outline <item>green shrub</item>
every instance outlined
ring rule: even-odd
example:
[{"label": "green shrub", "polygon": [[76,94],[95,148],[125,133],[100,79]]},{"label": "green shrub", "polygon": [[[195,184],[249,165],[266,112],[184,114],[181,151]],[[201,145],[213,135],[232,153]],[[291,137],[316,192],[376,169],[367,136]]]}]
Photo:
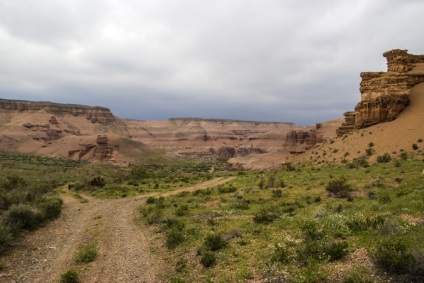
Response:
[{"label": "green shrub", "polygon": [[314,221],[307,221],[307,222],[300,226],[306,240],[317,240],[321,239],[325,236],[324,232],[322,228],[318,226],[318,223]]},{"label": "green shrub", "polygon": [[104,187],[106,184],[106,182],[104,178],[100,176],[96,176],[98,177],[94,177],[90,182],[90,185],[93,186],[100,187]]},{"label": "green shrub", "polygon": [[401,152],[400,154],[400,158],[403,160],[407,160],[408,158],[408,153],[406,152]]},{"label": "green shrub", "polygon": [[12,228],[18,230],[20,229],[33,230],[37,227],[44,221],[43,214],[38,210],[29,205],[23,204],[14,205],[5,213],[4,220],[5,224],[6,224]]},{"label": "green shrub", "polygon": [[203,246],[206,250],[215,251],[219,250],[226,247],[228,245],[228,241],[223,238],[222,235],[218,234],[209,234],[205,239]]},{"label": "green shrub", "polygon": [[396,274],[401,274],[406,273],[410,270],[414,268],[415,264],[415,258],[409,250],[403,239],[399,238],[392,237],[392,238],[381,240],[377,245],[374,252],[373,257],[377,266],[388,272]]},{"label": "green shrub", "polygon": [[232,193],[237,191],[237,188],[231,185],[229,186],[222,186],[218,187],[218,192],[221,193]]},{"label": "green shrub", "polygon": [[49,198],[47,199],[42,199],[38,202],[37,206],[41,209],[45,219],[52,220],[56,218],[60,215],[62,208],[63,200],[59,198]]},{"label": "green shrub", "polygon": [[147,172],[146,168],[142,167],[135,167],[131,169],[130,173],[130,177],[135,180],[140,180],[146,178],[150,177],[149,176],[148,172]]},{"label": "green shrub", "polygon": [[189,206],[187,204],[183,204],[185,205],[182,205],[176,209],[175,214],[175,215],[180,216],[185,216],[189,215]]},{"label": "green shrub", "polygon": [[185,238],[185,236],[184,231],[176,228],[173,228],[166,231],[166,244],[169,249],[173,249],[175,248],[183,242],[184,242]]},{"label": "green shrub", "polygon": [[254,214],[253,221],[257,223],[267,224],[271,223],[277,219],[279,215],[270,208],[266,207],[262,207],[259,212],[258,212]]},{"label": "green shrub", "polygon": [[345,242],[332,242],[327,245],[326,245],[324,249],[324,253],[328,255],[329,261],[334,261],[343,259],[348,253],[347,247],[348,249],[348,244]]},{"label": "green shrub", "polygon": [[348,253],[347,249],[348,245],[346,242],[336,242],[331,240],[329,241],[325,239],[321,239],[319,240],[309,240],[300,245],[297,251],[299,260],[304,263],[307,263],[311,261],[311,259],[321,261],[334,261],[339,260],[344,258]]},{"label": "green shrub", "polygon": [[385,223],[385,219],[383,216],[379,215],[370,216],[364,217],[366,216],[358,215],[360,216],[355,216],[349,219],[346,223],[350,230],[355,231],[353,232],[365,231],[369,229],[375,229]]},{"label": "green shrub", "polygon": [[241,199],[243,200],[238,200],[232,203],[231,207],[235,209],[246,210],[248,210],[250,206],[249,207],[249,202],[245,200]]},{"label": "green shrub", "polygon": [[6,181],[3,185],[4,188],[8,191],[15,190],[13,189],[21,188],[27,185],[26,181],[21,177],[17,175],[11,175],[6,177]]},{"label": "green shrub", "polygon": [[154,204],[156,200],[157,199],[153,197],[149,197],[146,201],[146,204]]},{"label": "green shrub", "polygon": [[[369,162],[368,164],[367,156],[361,156],[357,158],[355,158],[353,159],[353,163],[355,166],[356,167],[362,167],[366,168],[369,167]],[[353,169],[352,167],[351,169]]]},{"label": "green shrub", "polygon": [[61,275],[60,282],[63,283],[79,283],[80,281],[78,273],[74,270],[71,269]]},{"label": "green shrub", "polygon": [[0,224],[0,255],[1,255],[3,251],[7,249],[9,243],[12,238],[12,234],[11,229],[7,226],[3,224]]},{"label": "green shrub", "polygon": [[376,151],[372,148],[367,148],[365,151],[367,156],[370,156]]},{"label": "green shrub", "polygon": [[414,150],[418,150],[418,148],[419,148],[417,144],[412,144],[412,149]]},{"label": "green shrub", "polygon": [[352,188],[350,184],[348,184],[346,179],[344,178],[339,178],[330,181],[325,189],[329,192],[334,196],[338,198],[345,198],[349,197],[350,193],[351,190],[352,192]]},{"label": "green shrub", "polygon": [[211,267],[216,264],[216,257],[214,253],[209,251],[206,251],[202,256],[200,261],[203,266],[207,268]]},{"label": "green shrub", "polygon": [[282,196],[282,190],[280,189],[276,189],[272,190],[272,196],[275,198],[281,198]]},{"label": "green shrub", "polygon": [[184,222],[178,219],[168,219],[166,225],[167,230],[166,233],[166,244],[169,249],[173,249],[175,248],[182,243],[185,239],[185,235],[184,230],[185,226]]},{"label": "green shrub", "polygon": [[369,271],[364,268],[355,268],[354,270],[350,271],[346,277],[340,282],[343,283],[373,283],[375,282],[372,278],[369,273]]},{"label": "green shrub", "polygon": [[289,262],[290,254],[287,248],[287,247],[284,246],[280,244],[276,244],[275,243],[273,252],[271,256],[271,260],[274,262],[288,263]]},{"label": "green shrub", "polygon": [[79,252],[75,260],[75,263],[78,264],[85,264],[93,261],[97,258],[98,254],[98,249],[96,245],[92,244],[91,244],[82,248]]},{"label": "green shrub", "polygon": [[377,156],[377,162],[380,163],[387,163],[391,161],[392,159],[391,155],[389,153],[385,153],[382,155]]}]

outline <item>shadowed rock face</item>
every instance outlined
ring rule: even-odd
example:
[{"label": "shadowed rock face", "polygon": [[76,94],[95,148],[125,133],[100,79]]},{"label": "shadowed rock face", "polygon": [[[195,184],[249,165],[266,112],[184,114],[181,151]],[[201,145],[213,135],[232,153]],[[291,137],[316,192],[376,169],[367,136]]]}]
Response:
[{"label": "shadowed rock face", "polygon": [[68,104],[63,104],[47,102],[35,102],[19,100],[12,100],[0,99],[0,109],[6,110],[17,111],[34,111],[45,110],[48,112],[55,114],[61,113],[66,114],[70,114],[76,116],[84,116],[93,123],[97,123],[105,125],[109,124],[111,122],[115,121],[115,117],[108,108],[96,106],[94,107],[80,105]]},{"label": "shadowed rock face", "polygon": [[393,120],[409,105],[410,99],[410,89],[415,85],[424,82],[424,55],[416,55],[408,54],[406,50],[395,49],[384,53],[383,56],[387,58],[388,72],[365,72],[361,73],[362,80],[360,85],[361,101],[356,105],[355,111],[345,112],[345,123],[337,130],[337,134],[341,136],[354,130],[366,127],[383,122],[388,122]]}]

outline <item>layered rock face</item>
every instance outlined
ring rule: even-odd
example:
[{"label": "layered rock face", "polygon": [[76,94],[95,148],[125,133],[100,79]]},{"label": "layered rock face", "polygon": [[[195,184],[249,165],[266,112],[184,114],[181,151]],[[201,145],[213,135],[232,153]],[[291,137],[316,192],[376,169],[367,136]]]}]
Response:
[{"label": "layered rock face", "polygon": [[61,113],[64,114],[70,114],[74,116],[84,116],[88,119],[93,123],[98,123],[104,125],[106,125],[114,121],[115,121],[115,117],[108,108],[98,106],[94,107],[80,105],[68,104],[63,104],[47,102],[35,102],[19,100],[12,100],[0,99],[0,109],[6,110],[17,111],[34,111],[45,110],[50,113],[57,114]]},{"label": "layered rock face", "polygon": [[285,140],[284,146],[287,147],[292,154],[297,154],[302,153],[311,148],[318,143],[326,139],[324,134],[320,131],[322,124],[318,123],[313,127],[308,129],[302,130],[297,130],[287,132]]},{"label": "layered rock face", "polygon": [[207,160],[220,160],[224,161],[237,156],[243,156],[268,152],[274,152],[282,149],[287,131],[298,130],[305,128],[291,123],[259,122],[230,120],[210,119],[180,118],[178,119],[170,119],[166,121],[127,121],[127,128],[132,139],[154,147],[165,149],[170,155],[188,158],[193,158]]},{"label": "layered rock face", "polygon": [[361,73],[362,80],[360,86],[361,100],[356,106],[354,111],[345,112],[345,123],[337,130],[337,134],[341,136],[354,130],[363,128],[383,122],[388,122],[394,120],[409,104],[410,89],[415,85],[424,81],[424,55],[416,55],[408,54],[407,50],[402,50],[396,49],[384,53],[383,55],[387,60],[388,72],[365,72]]},{"label": "layered rock face", "polygon": [[102,161],[107,160],[111,158],[114,151],[114,147],[109,142],[107,135],[98,135],[96,142],[96,144],[80,144],[78,149],[73,149],[68,152],[68,157],[73,159],[78,152],[77,159],[81,160],[85,157],[91,153],[91,158]]}]

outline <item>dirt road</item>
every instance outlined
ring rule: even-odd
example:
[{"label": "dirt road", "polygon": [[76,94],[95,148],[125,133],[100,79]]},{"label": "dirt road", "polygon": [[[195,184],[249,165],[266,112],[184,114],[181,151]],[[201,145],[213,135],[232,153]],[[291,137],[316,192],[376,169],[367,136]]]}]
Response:
[{"label": "dirt road", "polygon": [[197,185],[162,194],[157,193],[144,196],[112,200],[100,200],[88,197],[88,203],[83,203],[67,194],[63,195],[64,205],[61,217],[46,226],[26,236],[16,244],[15,248],[11,254],[1,259],[5,266],[4,270],[0,271],[0,282],[38,282],[42,283],[51,282],[58,282],[61,275],[75,265],[74,260],[79,248],[88,241],[96,241],[99,248],[99,254],[95,261],[84,266],[76,267],[81,275],[81,282],[112,282],[160,282],[163,275],[166,270],[166,265],[161,256],[150,245],[154,240],[155,235],[141,225],[135,224],[134,220],[137,215],[136,208],[144,203],[147,196],[166,196],[179,193],[183,191],[193,191],[219,185],[230,181],[234,178],[217,178]]}]

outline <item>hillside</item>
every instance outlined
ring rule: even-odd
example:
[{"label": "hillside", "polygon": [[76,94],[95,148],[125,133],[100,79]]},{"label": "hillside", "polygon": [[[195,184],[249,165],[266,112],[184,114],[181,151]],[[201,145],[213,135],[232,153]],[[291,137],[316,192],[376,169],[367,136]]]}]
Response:
[{"label": "hillside", "polygon": [[[372,154],[369,158],[371,162],[375,162],[377,156],[387,153],[395,157],[399,157],[402,153],[406,153],[410,155],[423,153],[424,144],[422,141],[424,138],[424,126],[422,122],[424,117],[424,82],[413,87],[410,94],[410,105],[393,121],[374,125],[366,128],[357,130],[343,136],[319,145],[302,155],[292,159],[296,161],[303,160],[309,160],[315,163],[326,164],[333,162],[341,162],[344,160],[352,160],[366,155],[366,151],[372,144]],[[418,149],[412,148],[415,143]]]},{"label": "hillside", "polygon": [[[321,130],[316,130],[317,126],[305,127],[287,123],[188,118],[178,118],[161,121],[147,121],[125,120],[115,116],[108,108],[53,103],[7,100],[1,99],[0,104],[0,149],[35,153],[53,157],[60,157],[91,161],[100,160],[122,165],[133,163],[147,163],[146,156],[157,155],[153,159],[164,158],[162,151],[171,157],[209,161],[219,160],[226,161],[232,158],[238,158],[237,167],[243,167],[258,157],[266,161],[261,167],[267,168],[273,165],[267,156],[277,156],[283,160],[292,151],[305,150],[306,143],[310,147],[323,138],[325,128],[320,124]],[[331,132],[335,135],[335,127]]]},{"label": "hillside", "polygon": [[361,100],[357,105],[354,111],[345,113],[345,122],[337,131],[339,136],[316,146],[304,154],[292,158],[291,161],[311,161],[317,164],[328,164],[334,162],[340,162],[344,163],[363,158],[370,162],[375,162],[377,157],[386,153],[393,157],[406,158],[413,155],[422,154],[424,133],[424,127],[422,123],[424,116],[424,56],[407,54],[406,50],[392,50],[383,54],[388,59],[388,72],[362,73],[361,92]]}]

